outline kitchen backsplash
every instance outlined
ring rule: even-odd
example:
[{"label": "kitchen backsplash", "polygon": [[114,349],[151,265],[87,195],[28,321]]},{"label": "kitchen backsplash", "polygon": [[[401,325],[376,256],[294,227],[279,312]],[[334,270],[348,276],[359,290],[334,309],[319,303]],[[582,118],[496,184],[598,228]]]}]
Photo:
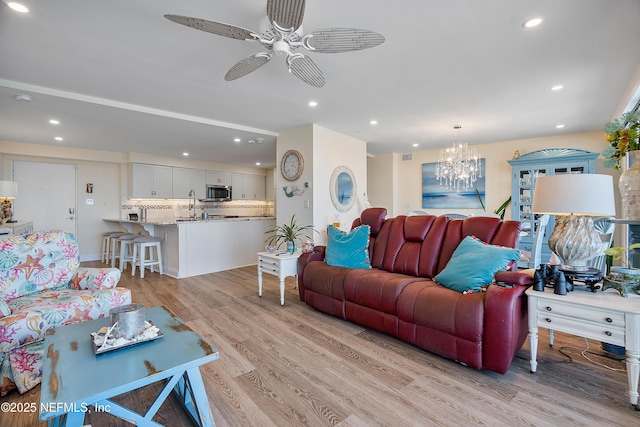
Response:
[{"label": "kitchen backsplash", "polygon": [[[140,209],[147,209],[147,221],[173,220],[180,217],[187,217],[194,212],[189,210],[190,203],[188,199],[154,200],[144,200],[124,198],[122,203],[121,216],[122,219],[127,219],[130,213],[140,213]],[[204,211],[209,215],[229,215],[252,216],[274,216],[274,201],[237,200],[228,202],[202,202],[198,201],[196,204],[196,213],[199,217]]]}]

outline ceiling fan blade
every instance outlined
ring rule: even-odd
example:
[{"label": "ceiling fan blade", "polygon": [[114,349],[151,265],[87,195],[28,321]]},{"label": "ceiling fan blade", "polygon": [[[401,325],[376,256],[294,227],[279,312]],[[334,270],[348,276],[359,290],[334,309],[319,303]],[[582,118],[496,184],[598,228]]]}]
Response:
[{"label": "ceiling fan blade", "polygon": [[267,5],[267,14],[271,23],[274,24],[284,29],[295,31],[301,26],[304,15],[305,5],[305,0],[268,0]]},{"label": "ceiling fan blade", "polygon": [[271,59],[272,55],[267,54],[263,53],[259,53],[243,59],[237,63],[226,73],[225,78],[226,81],[231,81],[247,75],[248,74],[256,70],[266,64]]},{"label": "ceiling fan blade", "polygon": [[227,24],[196,18],[177,15],[163,15],[168,19],[172,21],[192,28],[230,38],[241,40],[255,40],[256,38],[251,31],[243,28]]},{"label": "ceiling fan blade", "polygon": [[306,83],[315,87],[324,87],[325,81],[323,74],[312,59],[307,56],[299,54],[295,54],[290,56],[288,59],[289,69],[292,74]]},{"label": "ceiling fan blade", "polygon": [[382,35],[372,31],[352,28],[331,28],[329,29],[316,30],[308,34],[313,36],[307,39],[306,44],[312,47],[315,52],[326,53],[338,53],[365,49],[377,46],[383,43],[386,39]]}]

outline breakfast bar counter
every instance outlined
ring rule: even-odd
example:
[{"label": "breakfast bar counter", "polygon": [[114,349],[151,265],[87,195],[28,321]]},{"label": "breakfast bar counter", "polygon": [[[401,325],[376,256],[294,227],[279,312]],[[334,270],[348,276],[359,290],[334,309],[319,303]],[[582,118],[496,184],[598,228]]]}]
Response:
[{"label": "breakfast bar counter", "polygon": [[201,219],[193,220],[185,219],[140,221],[108,218],[103,221],[119,223],[128,232],[135,234],[152,235],[162,239],[162,254],[164,273],[179,279],[255,264],[255,254],[264,250],[265,231],[275,224],[275,217],[253,216],[214,216],[205,220]]}]

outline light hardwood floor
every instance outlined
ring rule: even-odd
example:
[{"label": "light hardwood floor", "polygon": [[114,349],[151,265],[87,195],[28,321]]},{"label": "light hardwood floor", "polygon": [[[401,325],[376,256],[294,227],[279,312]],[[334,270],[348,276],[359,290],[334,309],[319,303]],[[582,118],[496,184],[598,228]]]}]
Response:
[{"label": "light hardwood floor", "polygon": [[[538,373],[530,374],[528,342],[523,347],[506,375],[472,369],[423,351],[385,335],[321,313],[300,302],[291,277],[287,279],[285,306],[280,306],[277,277],[265,275],[263,297],[258,298],[256,267],[247,267],[180,280],[147,272],[144,279],[132,278],[129,271],[124,273],[120,285],[131,289],[134,301],[148,306],[165,305],[220,351],[220,359],[201,367],[216,426],[428,426],[432,425],[551,426],[640,426],[640,414],[628,402],[626,372],[606,369],[585,359],[580,352],[587,347],[584,339],[556,333],[555,347],[540,344]],[[189,425],[184,412],[171,400],[163,405],[155,420],[169,426]],[[119,396],[118,401],[142,412],[159,388],[152,385],[142,390]],[[10,414],[0,412],[0,426],[40,426],[37,413]],[[106,414],[88,414],[84,420],[95,427],[129,425]],[[12,392],[1,400],[11,402],[39,402],[40,386],[24,395]],[[624,371],[624,363],[597,356],[591,358]],[[594,352],[600,352],[598,341],[590,341],[589,345]],[[546,343],[546,331],[540,330],[540,343]],[[571,359],[558,352],[562,346]]]}]

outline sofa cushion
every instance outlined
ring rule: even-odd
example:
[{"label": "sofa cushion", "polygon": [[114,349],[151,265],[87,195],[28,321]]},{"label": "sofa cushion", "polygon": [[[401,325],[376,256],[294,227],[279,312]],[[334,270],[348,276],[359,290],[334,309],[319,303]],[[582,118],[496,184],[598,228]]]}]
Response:
[{"label": "sofa cushion", "polygon": [[349,233],[343,232],[332,225],[328,225],[328,238],[326,247],[325,258],[326,263],[331,266],[340,267],[362,269],[371,269],[368,250],[370,229],[369,225],[362,225],[356,228]]},{"label": "sofa cushion", "polygon": [[471,236],[466,236],[455,251],[444,269],[434,279],[437,283],[459,292],[478,291],[492,282],[496,273],[508,269],[511,264],[519,260],[520,251],[516,249],[497,246],[487,244]]},{"label": "sofa cushion", "polygon": [[0,319],[0,352],[4,353],[28,343],[35,342],[43,339],[47,330],[56,327],[104,317],[111,308],[132,302],[130,289],[116,287],[99,291],[85,290],[60,289],[27,295],[9,301],[7,305],[12,309],[12,314]]},{"label": "sofa cushion", "polygon": [[23,296],[66,286],[79,266],[79,257],[77,240],[73,234],[57,230],[51,231],[40,231],[28,234],[14,235],[0,241],[0,298],[6,302]]}]

